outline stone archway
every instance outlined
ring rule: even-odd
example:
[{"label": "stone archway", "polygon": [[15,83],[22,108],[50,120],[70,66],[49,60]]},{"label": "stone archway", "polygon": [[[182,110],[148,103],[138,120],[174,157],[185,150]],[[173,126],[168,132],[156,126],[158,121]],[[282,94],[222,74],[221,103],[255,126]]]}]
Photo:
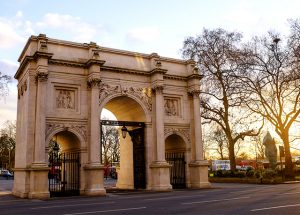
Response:
[{"label": "stone archway", "polygon": [[48,142],[56,133],[66,131],[72,132],[80,141],[81,165],[80,170],[81,194],[88,195],[106,195],[103,183],[104,167],[100,160],[100,130],[99,115],[102,109],[106,107],[118,116],[118,120],[141,121],[145,123],[145,152],[147,179],[146,189],[152,190],[165,191],[171,190],[170,179],[170,164],[166,161],[165,152],[165,135],[170,132],[174,132],[184,139],[187,149],[186,154],[188,186],[195,188],[209,187],[207,172],[208,162],[203,159],[199,93],[201,76],[195,66],[195,62],[162,57],[155,53],[145,54],[97,46],[97,43],[77,43],[49,38],[42,34],[29,38],[19,58],[20,66],[14,77],[18,80],[18,101],[15,176],[13,194],[25,198],[49,198],[48,181],[49,167],[47,161]]},{"label": "stone archway", "polygon": [[167,137],[165,141],[166,145],[166,159],[172,166],[170,170],[170,182],[173,188],[184,188],[187,186],[186,183],[186,176],[188,175],[186,172],[186,153],[186,144],[182,137],[176,134],[172,134],[168,136]]},{"label": "stone archway", "polygon": [[[146,119],[146,115],[140,103],[138,98],[122,94],[124,95],[115,95],[106,99],[107,101],[102,107],[112,112],[118,121],[110,124],[120,125],[119,129],[120,151],[120,164],[118,170],[117,188],[123,189],[146,188],[146,170],[145,170],[147,159],[147,149],[146,151],[147,143],[144,138],[146,129],[145,127]],[[125,138],[122,137],[121,132],[121,126],[126,126],[128,133]],[[139,159],[136,159],[138,155]]]},{"label": "stone archway", "polygon": [[78,137],[73,133],[67,130],[64,130],[57,133],[53,136],[49,142],[48,147],[48,165],[50,169],[48,173],[49,189],[50,195],[51,197],[58,196],[62,196],[79,195],[82,188],[80,189],[81,185],[80,180],[80,170],[81,162],[80,141]]}]

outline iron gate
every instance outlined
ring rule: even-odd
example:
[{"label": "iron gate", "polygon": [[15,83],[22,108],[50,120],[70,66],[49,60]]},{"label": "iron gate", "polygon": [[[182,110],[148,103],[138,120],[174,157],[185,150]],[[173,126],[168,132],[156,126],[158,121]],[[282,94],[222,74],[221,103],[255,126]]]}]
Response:
[{"label": "iron gate", "polygon": [[52,152],[49,157],[49,163],[50,169],[48,174],[49,184],[49,191],[51,197],[56,196],[72,196],[80,194],[80,153],[64,153]]},{"label": "iron gate", "polygon": [[185,159],[184,152],[179,152],[181,153],[175,152],[177,153],[166,153],[165,157],[167,162],[172,165],[170,173],[170,182],[174,189],[175,188],[184,188],[186,187],[186,183],[185,178],[186,180],[185,173],[185,163],[186,165]]},{"label": "iron gate", "polygon": [[145,189],[146,187],[146,179],[145,160],[145,156],[144,137],[144,128],[139,128],[133,130],[129,132],[133,145],[133,157],[134,177],[134,188],[137,189]]}]

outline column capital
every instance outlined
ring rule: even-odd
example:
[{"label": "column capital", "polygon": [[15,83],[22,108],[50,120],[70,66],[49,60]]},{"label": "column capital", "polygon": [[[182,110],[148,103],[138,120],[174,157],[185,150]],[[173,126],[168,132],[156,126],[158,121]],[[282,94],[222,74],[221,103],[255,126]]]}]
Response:
[{"label": "column capital", "polygon": [[199,97],[200,93],[200,90],[196,89],[190,89],[192,90],[188,90],[188,93],[192,96],[194,96]]},{"label": "column capital", "polygon": [[98,87],[99,89],[101,81],[100,78],[93,77],[95,78],[90,77],[89,79],[88,77],[87,83],[89,88],[90,88]]},{"label": "column capital", "polygon": [[164,85],[162,84],[156,84],[152,86],[152,90],[156,92],[154,93],[158,93],[162,94],[163,93]]},{"label": "column capital", "polygon": [[36,76],[37,81],[42,82],[46,82],[48,78],[48,73],[46,72],[38,72]]}]

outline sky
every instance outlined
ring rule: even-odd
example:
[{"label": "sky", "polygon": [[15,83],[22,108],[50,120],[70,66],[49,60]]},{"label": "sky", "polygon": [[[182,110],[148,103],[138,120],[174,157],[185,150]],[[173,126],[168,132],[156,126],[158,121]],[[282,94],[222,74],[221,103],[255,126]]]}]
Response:
[{"label": "sky", "polygon": [[[238,31],[243,33],[245,39],[249,39],[253,36],[264,34],[271,29],[284,34],[288,34],[288,19],[299,18],[300,1],[292,0],[183,0],[81,0],[0,0],[0,71],[13,77],[19,65],[18,58],[27,40],[31,35],[46,34],[48,37],[84,43],[95,42],[101,46],[127,50],[150,54],[155,52],[162,56],[177,58],[181,58],[180,50],[186,37],[199,35],[203,28],[213,29],[220,27],[232,31]],[[9,86],[9,95],[5,98],[0,98],[0,128],[6,120],[15,120],[17,112],[17,83],[15,79]]]}]

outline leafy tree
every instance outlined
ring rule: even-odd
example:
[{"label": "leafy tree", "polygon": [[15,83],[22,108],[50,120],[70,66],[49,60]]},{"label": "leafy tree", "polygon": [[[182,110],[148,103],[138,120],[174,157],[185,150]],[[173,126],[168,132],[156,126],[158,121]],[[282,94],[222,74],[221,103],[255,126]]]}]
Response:
[{"label": "leafy tree", "polygon": [[242,75],[237,76],[241,79],[242,87],[241,96],[245,98],[245,105],[253,112],[260,115],[269,121],[274,127],[276,132],[279,136],[284,144],[285,154],[286,178],[294,178],[293,165],[290,150],[290,128],[296,123],[300,113],[300,37],[300,27],[299,20],[295,20],[291,22],[291,33],[285,40],[281,40],[278,34],[271,33],[267,36],[260,38],[256,37],[249,43],[245,46],[243,56],[241,59]]},{"label": "leafy tree", "polygon": [[254,132],[254,125],[251,129],[251,122],[245,123],[249,119],[253,119],[241,106],[242,100],[238,93],[241,86],[236,81],[236,76],[239,72],[240,45],[242,34],[235,32],[229,32],[222,29],[209,30],[204,29],[201,35],[194,38],[190,37],[185,40],[182,51],[185,58],[192,59],[196,61],[203,75],[201,93],[200,92],[201,100],[202,116],[204,123],[208,123],[215,122],[224,133],[228,142],[231,170],[236,170],[235,151],[235,145],[239,140],[243,139],[247,136],[256,136],[259,132]]}]

